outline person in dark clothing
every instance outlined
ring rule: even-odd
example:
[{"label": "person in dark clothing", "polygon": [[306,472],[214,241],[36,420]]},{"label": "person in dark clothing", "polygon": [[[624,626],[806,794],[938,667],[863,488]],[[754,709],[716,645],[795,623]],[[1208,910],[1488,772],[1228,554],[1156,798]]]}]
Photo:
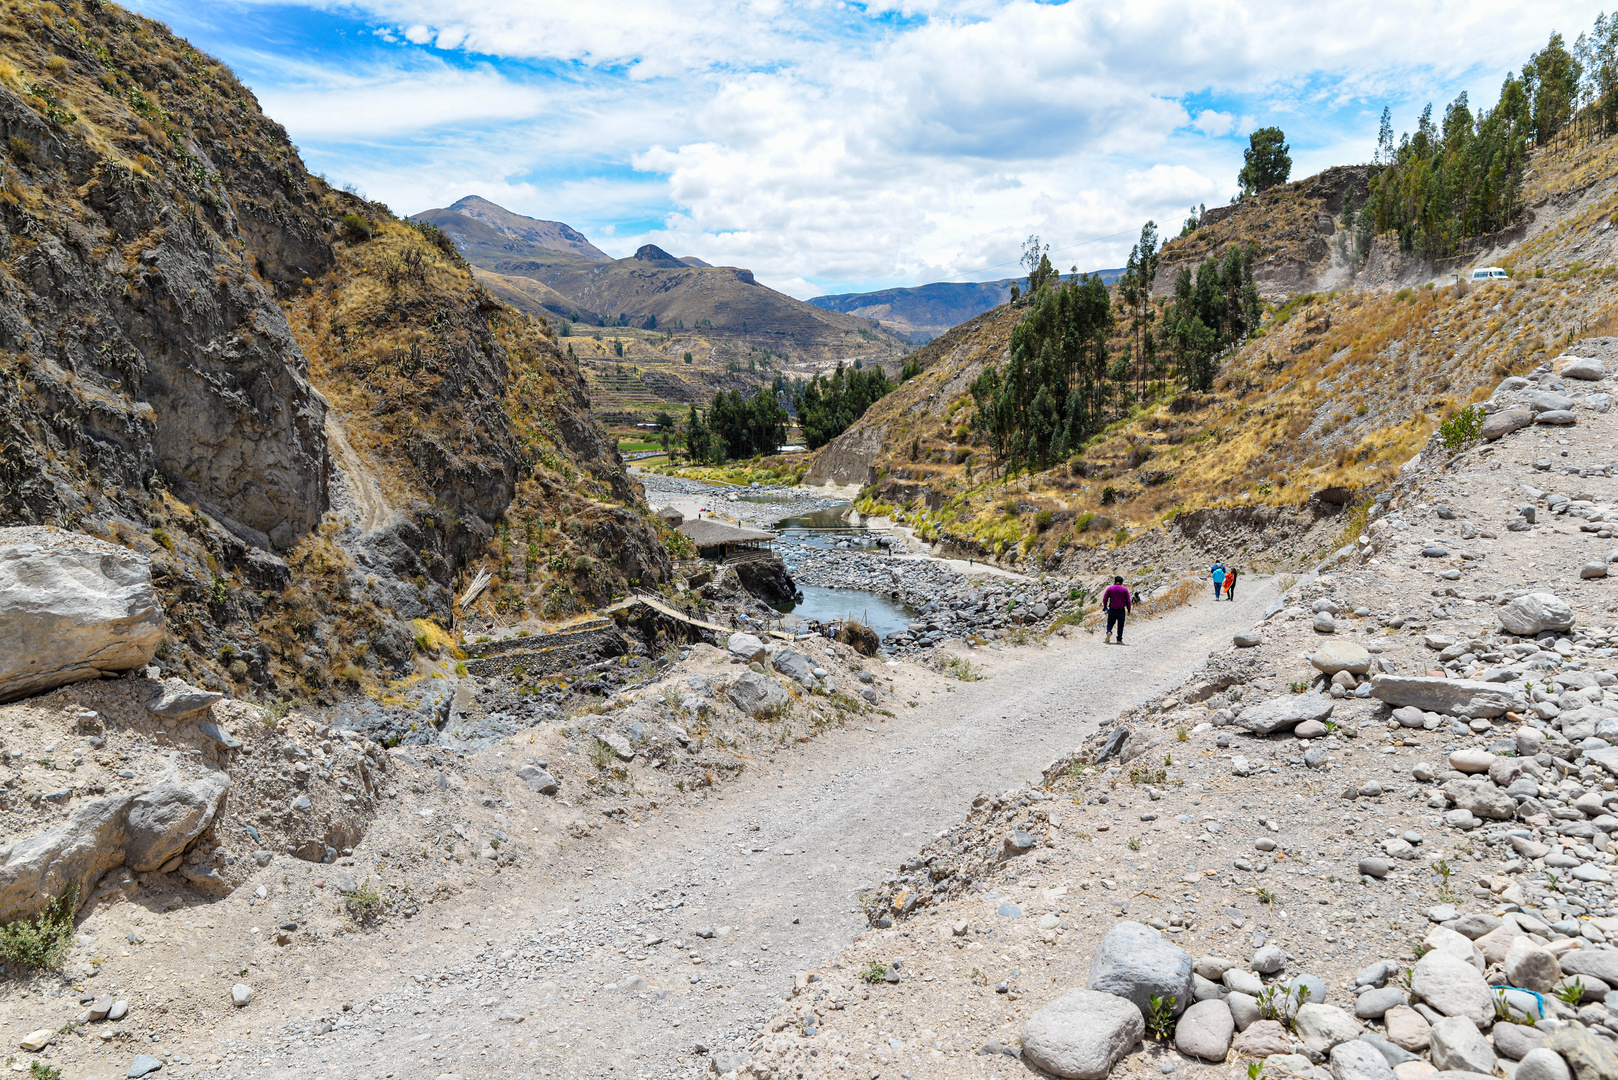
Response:
[{"label": "person in dark clothing", "polygon": [[1238,573],[1236,566],[1228,567],[1225,585],[1226,601],[1234,601],[1234,589]]},{"label": "person in dark clothing", "polygon": [[1123,644],[1122,638],[1126,614],[1132,609],[1132,597],[1130,589],[1124,585],[1122,576],[1115,576],[1114,583],[1103,594],[1103,606],[1106,612],[1106,641],[1112,642],[1116,627],[1116,643]]}]

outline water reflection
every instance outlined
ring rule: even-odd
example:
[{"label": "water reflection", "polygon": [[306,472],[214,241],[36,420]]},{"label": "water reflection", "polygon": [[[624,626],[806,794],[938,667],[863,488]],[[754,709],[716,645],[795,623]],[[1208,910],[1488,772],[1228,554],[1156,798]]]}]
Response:
[{"label": "water reflection", "polygon": [[824,623],[852,618],[865,623],[883,637],[906,629],[915,616],[914,610],[899,601],[882,595],[862,590],[799,585],[802,599],[790,604],[777,605],[777,609],[805,619]]}]

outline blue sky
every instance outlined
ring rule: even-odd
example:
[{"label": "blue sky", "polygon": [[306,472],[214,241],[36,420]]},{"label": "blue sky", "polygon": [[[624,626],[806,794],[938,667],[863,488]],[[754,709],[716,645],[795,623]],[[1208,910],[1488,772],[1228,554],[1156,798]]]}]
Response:
[{"label": "blue sky", "polygon": [[1191,204],[1228,202],[1250,129],[1276,123],[1288,133],[1297,178],[1334,164],[1368,160],[1384,104],[1406,130],[1429,99],[1441,107],[1464,89],[1475,107],[1494,103],[1501,80],[1558,28],[1571,41],[1600,10],[1593,3],[1429,0],[1390,6],[1331,0],[1300,3],[1169,0],[1125,4],[1020,0],[683,0],[540,0],[139,0],[130,4],[229,64],[298,143],[310,168],[409,214],[476,193],[523,214],[568,222],[616,257],[652,241],[674,253],[753,269],[762,282],[801,297],[944,280],[984,280],[1011,275],[1024,237],[1040,234],[1062,268],[1118,266],[1148,217],[1172,236]]}]

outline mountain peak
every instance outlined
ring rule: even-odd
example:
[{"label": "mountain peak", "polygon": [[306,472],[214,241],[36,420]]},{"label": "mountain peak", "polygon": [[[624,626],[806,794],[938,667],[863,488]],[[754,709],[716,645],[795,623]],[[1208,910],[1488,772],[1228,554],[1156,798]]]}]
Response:
[{"label": "mountain peak", "polygon": [[635,253],[633,259],[640,261],[653,262],[661,265],[676,266],[683,266],[688,265],[652,243],[641,246]]},{"label": "mountain peak", "polygon": [[594,245],[579,231],[562,222],[537,219],[514,213],[480,196],[470,195],[458,200],[446,209],[482,223],[513,239],[529,242],[548,249],[574,254],[598,262],[609,262],[613,259]]}]

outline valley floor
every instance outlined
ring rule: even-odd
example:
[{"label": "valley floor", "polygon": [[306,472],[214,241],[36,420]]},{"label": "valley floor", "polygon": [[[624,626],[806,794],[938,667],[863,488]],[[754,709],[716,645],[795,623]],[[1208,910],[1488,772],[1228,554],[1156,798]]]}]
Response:
[{"label": "valley floor", "polygon": [[[268,920],[296,912],[312,926],[337,899],[324,887],[334,868],[279,860],[261,873],[270,907],[249,907],[257,877],[224,901],[191,909],[160,941],[149,918],[136,961],[111,965],[86,991],[140,994],[123,1037],[102,1044],[90,1027],[50,1051],[66,1077],[122,1075],[132,1052],[158,1053],[170,1062],[164,1075],[277,1076],[287,1070],[378,1079],[439,1076],[678,1077],[703,1075],[715,1054],[738,1054],[793,986],[793,973],[824,964],[867,929],[860,898],[937,831],[956,823],[979,791],[1039,782],[1044,768],[1126,707],[1178,685],[1223,639],[1257,619],[1270,595],[1257,581],[1235,604],[1196,604],[1131,628],[1129,645],[1119,649],[1085,633],[1037,647],[973,654],[987,677],[968,684],[908,664],[892,667],[897,716],[823,734],[776,763],[756,762],[693,808],[663,807],[597,840],[558,839],[550,856],[498,872],[468,871],[459,893],[371,933],[299,933],[287,947],[267,946]],[[195,1026],[165,1025],[159,1043],[145,1042],[165,979],[211,979],[226,1002],[235,974],[217,968],[220,954],[264,956],[245,980],[256,985],[253,1003],[238,1011],[223,1010]],[[449,813],[430,758],[417,753],[418,792],[403,795],[354,852],[357,864],[408,844],[413,822]],[[7,1032],[58,1024],[75,999],[38,994],[0,1004]],[[121,903],[86,921],[80,932],[114,941],[131,931]],[[466,761],[466,776],[510,770],[498,743]]]}]

